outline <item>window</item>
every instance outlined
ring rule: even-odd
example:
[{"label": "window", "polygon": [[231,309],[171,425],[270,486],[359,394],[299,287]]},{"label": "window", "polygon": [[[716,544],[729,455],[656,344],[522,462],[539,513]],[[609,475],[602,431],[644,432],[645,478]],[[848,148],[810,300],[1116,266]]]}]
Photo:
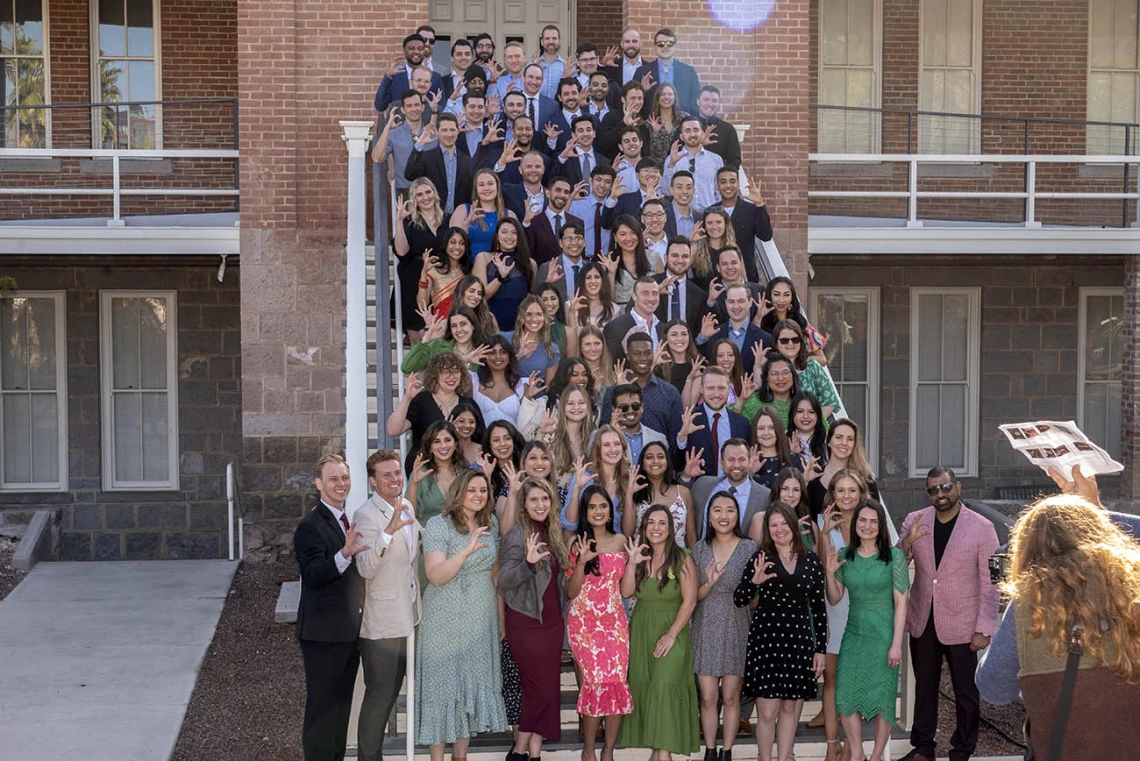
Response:
[{"label": "window", "polygon": [[[158,30],[160,29],[158,0],[93,0],[93,98],[101,104],[161,101],[161,80]],[[161,107],[156,105],[108,105],[96,110],[93,127],[95,147],[107,149],[161,149]]]},{"label": "window", "polygon": [[920,478],[933,466],[950,467],[963,476],[976,475],[979,408],[979,360],[980,288],[911,288],[910,440],[909,455],[911,477]]},{"label": "window", "polygon": [[1124,316],[1123,290],[1119,288],[1081,288],[1080,293],[1078,367],[1079,425],[1084,433],[1093,441],[1106,449],[1116,460],[1121,456],[1122,373]]},{"label": "window", "polygon": [[[922,0],[920,8],[920,40],[919,111],[965,114],[979,114],[981,109],[981,0]],[[979,153],[981,148],[981,124],[979,119],[944,116],[919,116],[919,153],[942,154],[966,154]]]},{"label": "window", "polygon": [[178,488],[176,295],[172,292],[103,291],[100,295],[103,473],[104,489],[169,490]]},{"label": "window", "polygon": [[[1140,60],[1138,56],[1138,40],[1140,36],[1137,0],[1089,0],[1089,66],[1087,92],[1087,117],[1089,121],[1118,122],[1133,123],[1137,121],[1137,90],[1140,85]],[[1086,151],[1091,154],[1111,154],[1136,153],[1137,137],[1135,129],[1128,136],[1132,146],[1126,145],[1124,128],[1105,125],[1088,125],[1086,133]]]},{"label": "window", "polygon": [[0,103],[0,115],[4,116],[0,134],[0,148],[41,149],[50,146],[50,122],[49,109],[27,107],[44,105],[49,102],[47,12],[46,0],[0,0],[0,81],[3,99]]},{"label": "window", "polygon": [[[881,21],[881,0],[821,0],[819,8],[820,49],[818,99],[821,106],[838,106],[876,108],[880,107]],[[827,153],[877,153],[880,149],[880,121],[878,113],[822,108],[817,109],[817,151]]]},{"label": "window", "polygon": [[0,424],[2,455],[0,459],[0,489],[10,491],[66,491],[67,473],[65,302],[63,292],[23,292],[0,299]]},{"label": "window", "polygon": [[812,323],[827,339],[825,350],[829,369],[848,417],[860,426],[868,456],[877,471],[879,422],[878,418],[879,400],[879,292],[877,288],[812,288]]}]

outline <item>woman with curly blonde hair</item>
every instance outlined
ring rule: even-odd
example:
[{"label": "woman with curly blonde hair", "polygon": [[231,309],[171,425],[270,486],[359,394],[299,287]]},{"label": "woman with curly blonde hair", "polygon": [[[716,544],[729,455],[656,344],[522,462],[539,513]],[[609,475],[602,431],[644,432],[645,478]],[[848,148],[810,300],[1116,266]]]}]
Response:
[{"label": "woman with curly blonde hair", "polygon": [[1052,469],[1049,473],[1065,493],[1041,499],[1024,512],[1013,528],[1010,541],[1011,569],[1003,590],[1011,598],[992,642],[978,666],[977,681],[981,695],[990,702],[1004,705],[1022,696],[1028,713],[1031,742],[1037,758],[1048,758],[1063,676],[1071,648],[1079,644],[1080,660],[1060,756],[1068,761],[1089,761],[1122,757],[1121,749],[1135,745],[1135,731],[1124,718],[1140,714],[1140,543],[1140,516],[1110,513],[1100,503],[1095,477],[1086,478],[1075,465],[1071,482]]},{"label": "woman with curly blonde hair", "polygon": [[703,289],[707,290],[710,280],[717,275],[716,267],[722,250],[729,248],[739,248],[729,213],[720,207],[706,210],[703,217],[704,237],[694,241],[692,246],[691,265],[694,282]]}]

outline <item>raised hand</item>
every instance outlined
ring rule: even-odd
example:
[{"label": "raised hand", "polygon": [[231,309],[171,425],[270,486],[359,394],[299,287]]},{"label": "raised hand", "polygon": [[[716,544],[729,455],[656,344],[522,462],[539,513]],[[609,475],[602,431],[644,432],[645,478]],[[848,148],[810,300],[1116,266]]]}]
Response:
[{"label": "raised hand", "polygon": [[431,472],[431,464],[426,462],[422,452],[415,457],[411,474],[411,480],[413,485],[417,485],[423,481]]},{"label": "raised hand", "polygon": [[670,273],[658,286],[658,291],[661,296],[666,296],[672,293],[674,286],[681,276],[675,275]]},{"label": "raised hand", "polygon": [[539,377],[538,371],[533,371],[524,384],[524,395],[529,400],[533,400],[543,389],[545,384]]},{"label": "raised hand", "polygon": [[804,472],[805,480],[809,482],[820,477],[823,471],[818,458],[812,454],[809,454]]},{"label": "raised hand", "polygon": [[480,366],[484,364],[486,356],[490,349],[487,345],[479,345],[466,354],[460,357],[466,364],[474,364]]},{"label": "raised hand", "polygon": [[572,550],[577,553],[577,562],[579,566],[583,567],[600,554],[597,549],[596,540],[588,539],[582,536],[580,536],[575,539]]},{"label": "raised hand", "polygon": [[404,203],[397,204],[397,221],[402,222],[410,217],[413,212],[413,201],[409,199],[402,202]]},{"label": "raised hand", "polygon": [[772,311],[774,307],[769,300],[761,295],[751,299],[751,305],[756,309],[755,314],[754,321],[758,326],[764,317]]},{"label": "raised hand", "polygon": [[717,322],[715,313],[710,312],[706,312],[702,318],[701,327],[699,334],[707,340],[712,338],[722,326]]},{"label": "raised hand", "polygon": [[410,510],[401,509],[393,510],[392,516],[383,532],[391,536],[395,536],[398,531],[414,523],[414,517],[404,518],[405,512],[410,514]]},{"label": "raised hand", "polygon": [[915,520],[910,527],[907,536],[902,543],[901,549],[903,549],[904,553],[909,554],[917,540],[921,538],[932,534],[932,529],[930,525],[920,520]]},{"label": "raised hand", "polygon": [[663,340],[654,355],[652,367],[657,367],[672,362],[672,357],[667,345]]},{"label": "raised hand", "polygon": [[603,267],[612,278],[616,274],[619,262],[617,256],[611,253],[612,254],[600,254],[596,257],[596,261]]},{"label": "raised hand", "polygon": [[[575,138],[571,138],[567,142],[563,149],[559,155],[564,161],[576,156],[579,147]],[[548,124],[547,127],[553,127],[553,124]]]},{"label": "raised hand", "polygon": [[563,134],[563,131],[556,125],[552,122],[549,122],[543,126],[542,130],[547,139],[555,141]]},{"label": "raised hand", "polygon": [[495,115],[499,114],[501,111],[501,99],[499,93],[492,93],[488,99],[487,106],[488,113]]},{"label": "raised hand", "polygon": [[345,543],[340,552],[344,558],[350,558],[358,553],[369,549],[370,545],[361,543],[360,535],[357,530],[355,522],[353,523],[346,532]]},{"label": "raised hand", "polygon": [[524,212],[524,220],[523,218],[524,225],[529,225],[533,220],[536,217],[541,213],[541,208],[537,208],[533,205],[527,202]]},{"label": "raised hand", "polygon": [[839,527],[842,522],[842,516],[838,506],[833,503],[825,509],[823,514],[824,518],[823,531],[830,531]]},{"label": "raised hand", "polygon": [[677,438],[683,440],[693,433],[705,429],[705,425],[695,425],[694,420],[698,412],[696,405],[693,405],[682,413],[682,426]]},{"label": "raised hand", "polygon": [[599,62],[601,66],[615,66],[618,59],[619,50],[617,46],[610,46],[602,57]]},{"label": "raised hand", "polygon": [[690,371],[688,375],[688,379],[695,380],[703,375],[707,363],[704,357],[700,356],[693,360]]},{"label": "raised hand", "polygon": [[715,559],[709,562],[705,568],[705,572],[707,583],[709,587],[713,586],[724,574],[725,568],[718,565]]},{"label": "raised hand", "polygon": [[405,69],[405,58],[400,57],[393,60],[386,74],[390,78],[395,78],[399,73]]},{"label": "raised hand", "polygon": [[551,435],[556,431],[557,419],[553,409],[547,409],[543,414],[542,421],[539,430],[540,435],[545,436]]},{"label": "raised hand", "polygon": [[475,463],[483,472],[488,479],[491,479],[496,463],[495,459],[490,453],[481,453],[476,459]]},{"label": "raised hand", "polygon": [[505,134],[501,119],[495,118],[490,124],[486,133],[481,142],[481,145],[488,146],[495,142],[503,141]]},{"label": "raised hand", "polygon": [[704,228],[703,220],[695,222],[692,229],[690,237],[693,241],[701,240],[706,238],[707,234]]},{"label": "raised hand", "polygon": [[720,278],[714,278],[709,282],[708,299],[708,304],[711,306],[716,303],[720,296],[726,290]]},{"label": "raised hand", "polygon": [[510,493],[517,493],[520,487],[525,474],[514,466],[513,462],[508,461],[501,469],[503,474],[507,477]]},{"label": "raised hand", "polygon": [[[640,465],[634,463],[630,469],[630,475],[628,483],[627,490],[630,496],[649,485],[649,481],[645,475],[641,473]],[[628,501],[632,505],[632,498]]]},{"label": "raised hand", "polygon": [[537,533],[527,535],[526,544],[526,562],[531,565],[536,565],[543,559],[550,555],[549,551],[545,550],[546,545]]},{"label": "raised hand", "polygon": [[640,81],[641,87],[643,91],[647,91],[652,88],[655,84],[653,77],[652,72],[647,72]]},{"label": "raised hand", "polygon": [[506,146],[499,162],[504,167],[509,164],[521,160],[522,152],[518,146],[517,139],[512,139]]},{"label": "raised hand", "polygon": [[669,157],[673,166],[676,166],[682,158],[684,153],[681,141],[678,139],[673,142],[670,151]]},{"label": "raised hand", "polygon": [[652,556],[651,550],[647,544],[639,543],[635,537],[628,537],[626,543],[626,550],[629,557],[628,564],[635,567],[650,560]]},{"label": "raised hand", "polygon": [[434,123],[429,121],[423,128],[417,141],[419,143],[428,143],[432,142],[438,138],[438,134],[436,126]]},{"label": "raised hand", "polygon": [[655,114],[652,114],[646,118],[646,123],[650,128],[653,134],[659,133],[663,128],[662,124]]},{"label": "raised hand", "polygon": [[715,137],[716,125],[710,125],[702,132],[701,145],[704,146],[714,145],[718,142]]},{"label": "raised hand", "polygon": [[625,185],[621,174],[617,174],[613,182],[609,195],[610,198],[616,199],[625,193],[627,189]]},{"label": "raised hand", "polygon": [[578,200],[586,198],[589,194],[589,189],[585,180],[581,180],[574,187],[571,194],[572,200]]},{"label": "raised hand", "polygon": [[443,93],[441,89],[437,89],[428,93],[428,95],[425,99],[432,112],[437,112],[441,101]]},{"label": "raised hand", "polygon": [[486,542],[479,541],[489,535],[489,528],[485,526],[480,526],[471,531],[469,542],[463,550],[464,557],[469,557],[480,550],[489,546]]},{"label": "raised hand", "polygon": [[759,446],[758,445],[749,446],[749,465],[748,467],[750,475],[754,475],[759,472],[762,466],[762,459]]},{"label": "raised hand", "polygon": [[546,283],[553,283],[564,278],[564,272],[561,263],[561,259],[552,260],[547,270],[546,279]]},{"label": "raised hand", "polygon": [[629,104],[625,104],[623,107],[623,121],[626,126],[639,126],[642,122],[638,109]]},{"label": "raised hand", "polygon": [[424,390],[421,373],[417,372],[413,372],[408,377],[405,386],[405,392],[407,397],[412,398]]},{"label": "raised hand", "polygon": [[686,451],[685,458],[685,466],[682,475],[686,478],[690,480],[703,475],[704,469],[703,455],[704,451],[703,449],[690,450]]},{"label": "raised hand", "polygon": [[755,561],[752,579],[753,584],[759,585],[776,576],[775,572],[768,572],[775,564],[767,560],[764,552],[760,552]]},{"label": "raised hand", "polygon": [[752,374],[744,374],[743,376],[741,392],[738,398],[742,402],[751,397],[757,389]]},{"label": "raised hand", "polygon": [[579,310],[587,306],[587,300],[581,293],[579,288],[572,299],[568,299],[566,303],[567,326],[577,328],[579,324],[578,316]]},{"label": "raised hand", "polygon": [[1071,471],[1072,479],[1066,479],[1060,472],[1050,467],[1048,473],[1063,493],[1079,495],[1095,506],[1103,507],[1099,499],[1099,492],[1095,475],[1086,477],[1081,471],[1079,465],[1073,465]]},{"label": "raised hand", "polygon": [[390,130],[401,125],[403,122],[403,117],[398,108],[391,108],[386,124],[386,129]]},{"label": "raised hand", "polygon": [[538,344],[538,340],[537,336],[527,335],[520,341],[520,345],[517,352],[517,358],[521,360],[525,359],[532,355],[537,348]]},{"label": "raised hand", "polygon": [[619,360],[615,364],[615,377],[619,383],[627,384],[632,382],[632,375],[626,366],[626,361],[624,358]]},{"label": "raised hand", "polygon": [[586,462],[584,456],[580,456],[574,460],[573,466],[575,479],[580,492],[586,488],[586,486],[593,482],[595,476],[591,471],[594,467],[594,463],[590,462]]}]

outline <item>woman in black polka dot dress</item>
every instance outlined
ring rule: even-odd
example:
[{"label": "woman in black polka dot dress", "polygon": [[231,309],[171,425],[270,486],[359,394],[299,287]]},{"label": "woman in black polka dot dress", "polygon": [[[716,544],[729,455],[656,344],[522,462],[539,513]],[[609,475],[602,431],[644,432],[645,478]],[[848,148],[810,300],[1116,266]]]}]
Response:
[{"label": "woman in black polka dot dress", "polygon": [[759,597],[758,607],[749,627],[743,693],[756,698],[759,714],[757,741],[761,761],[771,761],[772,743],[776,740],[779,761],[786,761],[791,751],[804,700],[815,698],[818,680],[823,671],[827,634],[824,569],[817,555],[807,550],[799,531],[794,510],[783,502],[775,502],[768,509],[763,518],[764,531],[760,548],[750,561],[734,594],[734,604],[743,608]]}]

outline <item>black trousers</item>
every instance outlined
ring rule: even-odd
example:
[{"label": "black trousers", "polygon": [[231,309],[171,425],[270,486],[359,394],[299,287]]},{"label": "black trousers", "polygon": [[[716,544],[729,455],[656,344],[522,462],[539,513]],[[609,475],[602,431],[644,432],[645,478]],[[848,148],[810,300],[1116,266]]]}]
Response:
[{"label": "black trousers", "polygon": [[370,640],[362,638],[358,640],[364,674],[365,689],[359,720],[358,743],[358,758],[362,761],[382,761],[386,728],[406,673],[406,638],[399,638]]},{"label": "black trousers", "polygon": [[360,657],[356,641],[348,642],[323,642],[300,640],[306,679],[306,702],[303,726],[302,741],[305,761],[344,761],[352,699]]},{"label": "black trousers", "polygon": [[978,657],[968,644],[946,645],[937,640],[933,612],[921,637],[911,639],[910,647],[915,678],[914,719],[910,739],[911,745],[926,756],[935,758],[935,738],[938,721],[939,690],[943,659],[948,662],[956,705],[956,727],[951,739],[950,761],[967,761],[976,748],[980,717],[980,696],[975,680]]}]

